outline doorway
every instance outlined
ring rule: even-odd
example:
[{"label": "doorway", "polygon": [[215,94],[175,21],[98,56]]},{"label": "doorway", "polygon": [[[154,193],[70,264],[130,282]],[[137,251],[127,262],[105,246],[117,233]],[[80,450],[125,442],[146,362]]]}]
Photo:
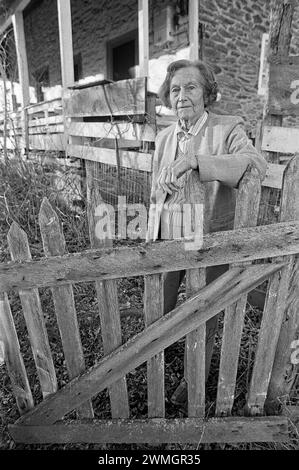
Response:
[{"label": "doorway", "polygon": [[107,42],[107,71],[108,79],[115,81],[129,79],[135,77],[135,68],[138,63],[138,29]]}]

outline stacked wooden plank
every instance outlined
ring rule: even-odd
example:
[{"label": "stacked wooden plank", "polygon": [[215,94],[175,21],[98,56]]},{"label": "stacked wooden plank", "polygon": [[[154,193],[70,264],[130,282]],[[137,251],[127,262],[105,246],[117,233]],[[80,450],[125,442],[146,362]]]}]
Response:
[{"label": "stacked wooden plank", "polygon": [[27,118],[29,149],[34,150],[65,151],[65,145],[64,126],[63,113],[61,99],[60,98],[35,104],[27,107],[26,110]]},{"label": "stacked wooden plank", "polygon": [[111,83],[75,90],[68,90],[64,97],[64,107],[66,130],[68,137],[67,153],[71,156],[116,166],[151,172],[152,160],[152,154],[144,150],[144,143],[155,142],[155,127],[154,108],[146,92],[146,78],[139,78]]}]

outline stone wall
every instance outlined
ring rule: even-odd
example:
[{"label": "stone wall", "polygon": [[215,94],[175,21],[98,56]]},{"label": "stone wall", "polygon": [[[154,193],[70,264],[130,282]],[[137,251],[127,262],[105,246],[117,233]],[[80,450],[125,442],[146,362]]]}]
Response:
[{"label": "stone wall", "polygon": [[[262,34],[269,30],[270,0],[201,0],[199,18],[203,28],[203,36],[202,53],[203,59],[214,66],[222,97],[221,101],[214,107],[214,111],[239,115],[244,118],[249,128],[254,128],[257,120],[262,116],[264,98],[257,95],[260,54]],[[71,0],[74,54],[81,53],[83,77],[91,77],[100,75],[107,77],[107,61],[106,42],[113,39],[138,27],[138,0]],[[54,87],[61,84],[58,25],[56,1],[50,0],[38,1],[25,11],[25,33],[30,75],[32,85],[34,72],[44,66],[49,66],[50,87]],[[154,45],[154,14],[167,5],[171,5],[175,8],[178,3],[176,0],[150,0],[149,26],[150,42],[150,76],[156,79],[155,88],[161,81],[168,62],[177,57],[181,51],[181,57],[188,56],[188,17],[177,17],[177,26],[171,42],[160,46]],[[296,9],[291,53],[299,54],[299,5]]]},{"label": "stone wall", "polygon": [[50,85],[53,86],[61,84],[61,74],[60,61],[59,42],[58,19],[57,6],[56,1],[50,0],[44,0],[26,8],[24,12],[24,21],[25,35],[30,81],[32,86],[34,83],[34,73],[43,67],[48,66],[49,70]]}]

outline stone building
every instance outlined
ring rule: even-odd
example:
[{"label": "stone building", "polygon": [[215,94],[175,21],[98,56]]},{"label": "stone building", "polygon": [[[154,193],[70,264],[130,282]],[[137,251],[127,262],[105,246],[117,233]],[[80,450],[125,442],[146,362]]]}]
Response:
[{"label": "stone building", "polygon": [[[199,0],[199,56],[214,66],[222,97],[214,109],[219,112],[242,115],[250,129],[254,128],[257,119],[262,117],[264,96],[258,93],[261,48],[263,35],[269,31],[270,0]],[[71,0],[73,49],[75,80],[89,83],[106,78],[116,80],[135,76],[138,65],[138,0]],[[23,12],[26,44],[31,91],[30,102],[46,100],[59,96],[61,92],[61,75],[57,4],[54,0],[32,0]],[[167,64],[176,58],[189,57],[188,20],[188,0],[149,0],[149,89],[156,92],[163,79]],[[291,53],[299,53],[299,5],[296,10]]]}]

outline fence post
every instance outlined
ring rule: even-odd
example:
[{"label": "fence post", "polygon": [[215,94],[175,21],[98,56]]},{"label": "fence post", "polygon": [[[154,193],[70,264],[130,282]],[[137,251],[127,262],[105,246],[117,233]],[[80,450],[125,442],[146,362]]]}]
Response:
[{"label": "fence post", "polygon": [[[224,320],[222,345],[220,363],[217,394],[216,409],[216,415],[222,416],[231,414],[234,399],[240,346],[246,308],[247,294],[242,297],[234,304],[226,308]],[[261,191],[261,183],[258,171],[254,167],[249,168],[244,175],[240,184],[237,197],[235,214],[234,229],[256,226],[258,214]],[[238,264],[231,264],[230,267],[238,266]]]},{"label": "fence post", "polygon": [[[298,375],[298,365],[292,363],[292,341],[299,338],[299,255],[294,255],[290,257],[289,265],[291,269],[290,282],[288,288],[284,314],[276,351],[268,392],[266,405],[267,411],[276,411],[281,402],[286,402],[292,390]],[[299,219],[299,154],[296,154],[288,164],[284,174],[280,218],[280,222],[284,222]]]},{"label": "fence post", "polygon": [[[122,344],[120,317],[118,302],[117,281],[113,280],[105,281],[95,281],[101,326],[104,354],[108,354]],[[100,248],[112,246],[112,239],[99,240],[96,236],[96,209],[99,204],[104,203],[100,194],[99,185],[97,176],[99,172],[100,163],[86,160],[86,178],[87,194],[88,216],[89,233],[92,248]],[[112,417],[115,418],[129,418],[129,408],[126,382],[126,378],[123,377],[114,384],[109,387]]]},{"label": "fence post", "polygon": [[[271,61],[272,56],[287,56],[289,53],[291,38],[291,25],[293,16],[294,8],[293,0],[282,1],[280,0],[274,0],[271,12],[270,27],[268,60]],[[269,208],[271,201],[276,199],[277,189],[267,188],[263,188],[260,207],[259,220],[258,225],[275,222],[276,218],[274,213],[270,212]],[[267,90],[266,103],[264,109],[264,113],[263,126],[282,126],[282,115],[277,115],[269,114],[268,107],[268,102],[269,84],[267,84]],[[263,152],[263,154],[269,163],[279,163],[277,152]]]}]

